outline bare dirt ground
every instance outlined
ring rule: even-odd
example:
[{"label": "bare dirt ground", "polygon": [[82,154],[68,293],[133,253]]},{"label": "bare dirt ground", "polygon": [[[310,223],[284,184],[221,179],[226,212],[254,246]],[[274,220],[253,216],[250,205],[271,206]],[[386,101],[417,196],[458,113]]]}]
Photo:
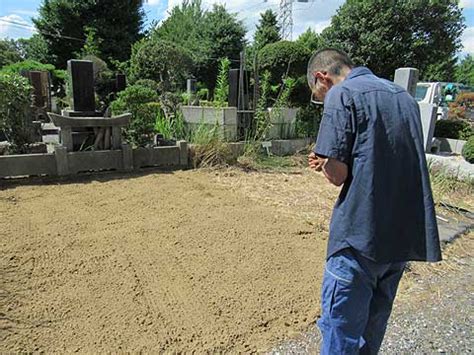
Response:
[{"label": "bare dirt ground", "polygon": [[168,173],[152,173],[134,176],[97,176],[71,182],[4,186],[0,192],[0,244],[2,251],[0,259],[0,348],[1,352],[108,352],[112,351],[179,352],[264,351],[283,339],[292,337],[310,327],[319,312],[319,290],[325,251],[327,222],[337,190],[326,184],[322,177],[300,170],[294,173],[247,173],[234,169],[213,171],[191,171]]},{"label": "bare dirt ground", "polygon": [[[101,175],[63,183],[53,182],[2,186],[0,192],[0,352],[79,352],[86,353],[109,352],[266,352],[277,348],[284,353],[291,352],[291,347],[277,347],[314,329],[314,322],[319,313],[319,298],[330,213],[339,189],[328,185],[322,177],[299,167],[277,171],[245,172],[237,168],[134,175]],[[430,275],[455,276],[450,270],[457,267],[452,262],[464,247],[448,254],[449,260],[436,266],[417,266],[404,278],[394,315],[405,309],[410,313],[429,298],[444,293],[430,288],[421,292],[419,280],[430,280]],[[473,196],[463,191],[454,194],[450,186],[443,182],[442,189],[435,193],[450,202],[471,204]],[[318,349],[313,342],[295,350]],[[402,346],[391,346],[386,349],[409,349]]]}]

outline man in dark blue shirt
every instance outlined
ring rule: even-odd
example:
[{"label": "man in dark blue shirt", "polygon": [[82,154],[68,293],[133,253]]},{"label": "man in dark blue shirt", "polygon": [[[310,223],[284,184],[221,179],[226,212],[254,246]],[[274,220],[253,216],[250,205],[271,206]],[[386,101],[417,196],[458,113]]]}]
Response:
[{"label": "man in dark blue shirt", "polygon": [[346,53],[333,49],[327,49],[314,53],[308,65],[308,81],[314,97],[324,101],[324,111],[316,144],[309,158],[309,167],[322,172],[332,184],[343,187],[334,209],[330,227],[327,258],[322,290],[322,314],[318,324],[323,336],[321,352],[325,354],[340,354],[377,353],[381,345],[397,288],[407,261],[440,261],[441,256],[435,212],[424,150],[420,115],[417,103],[405,90],[391,82],[377,77],[366,67],[355,67]]}]

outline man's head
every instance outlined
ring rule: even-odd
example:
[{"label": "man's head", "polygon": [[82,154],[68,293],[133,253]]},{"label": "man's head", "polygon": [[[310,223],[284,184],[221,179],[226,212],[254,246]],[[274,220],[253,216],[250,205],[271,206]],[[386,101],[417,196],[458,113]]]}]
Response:
[{"label": "man's head", "polygon": [[353,63],[347,54],[340,50],[330,48],[320,50],[314,53],[309,61],[308,65],[307,74],[308,84],[312,92],[313,96],[322,101],[331,87],[344,79],[355,65]]}]

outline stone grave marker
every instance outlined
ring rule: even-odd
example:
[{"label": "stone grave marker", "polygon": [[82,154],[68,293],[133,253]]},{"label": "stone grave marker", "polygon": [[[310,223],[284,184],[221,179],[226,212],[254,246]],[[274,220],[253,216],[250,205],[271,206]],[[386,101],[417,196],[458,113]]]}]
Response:
[{"label": "stone grave marker", "polygon": [[[419,103],[421,120],[423,135],[423,145],[426,152],[431,152],[433,138],[436,121],[437,105],[431,104],[425,104]],[[418,81],[419,71],[415,68],[398,68],[395,72],[394,82],[405,89],[415,98],[416,88]]]},{"label": "stone grave marker", "polygon": [[418,81],[419,73],[418,69],[414,68],[398,68],[395,72],[394,82],[405,89],[415,98],[416,88]]},{"label": "stone grave marker", "polygon": [[84,113],[87,116],[95,115],[95,105],[94,82],[94,78],[93,65],[92,61],[80,60],[69,60],[67,63],[68,72],[70,77],[70,81],[72,97],[71,107],[72,109],[72,116],[75,116],[74,112]]},{"label": "stone grave marker", "polygon": [[115,92],[117,92],[117,93],[122,91],[125,90],[126,86],[126,75],[121,73],[117,74],[116,73],[115,88]]}]

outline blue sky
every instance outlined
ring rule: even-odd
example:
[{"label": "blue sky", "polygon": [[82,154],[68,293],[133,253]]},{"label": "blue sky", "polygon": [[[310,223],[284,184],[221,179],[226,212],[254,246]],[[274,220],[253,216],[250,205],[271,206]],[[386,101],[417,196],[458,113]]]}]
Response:
[{"label": "blue sky", "polygon": [[[0,38],[14,38],[29,37],[33,32],[31,17],[36,16],[41,0],[0,0]],[[314,0],[307,3],[294,3],[294,26],[293,33],[295,38],[310,26],[319,33],[329,25],[331,17],[344,0]],[[252,37],[260,12],[270,8],[278,11],[279,0],[202,0],[205,8],[211,7],[213,3],[218,2],[226,5],[228,9],[237,14],[247,28],[249,38]],[[462,39],[464,47],[463,52],[474,54],[474,0],[460,0],[467,26]],[[155,20],[160,20],[166,17],[168,11],[182,0],[148,0],[144,7],[148,24]],[[17,24],[22,24],[31,28],[22,27]]]}]

